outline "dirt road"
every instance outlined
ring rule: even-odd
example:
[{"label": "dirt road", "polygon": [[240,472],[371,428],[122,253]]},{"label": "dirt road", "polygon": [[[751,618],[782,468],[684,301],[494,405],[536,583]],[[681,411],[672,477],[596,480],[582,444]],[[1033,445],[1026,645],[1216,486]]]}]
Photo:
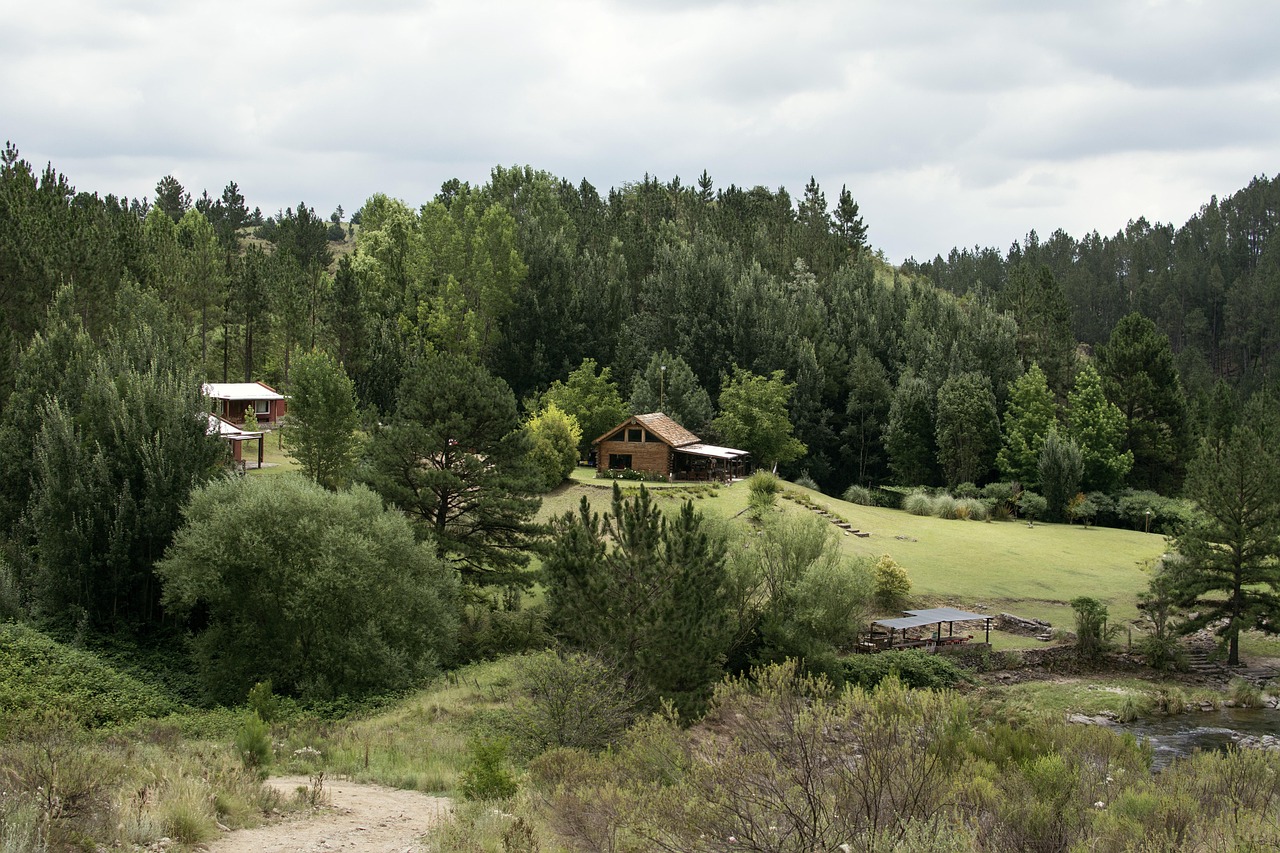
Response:
[{"label": "dirt road", "polygon": [[[420,842],[421,835],[448,815],[451,805],[449,799],[375,785],[326,780],[324,786],[332,805],[316,814],[305,814],[265,826],[232,832],[210,845],[209,853],[318,853],[322,851],[367,851],[371,853],[418,853],[424,849]],[[268,782],[290,798],[298,788],[310,784],[308,777],[277,777]]]}]

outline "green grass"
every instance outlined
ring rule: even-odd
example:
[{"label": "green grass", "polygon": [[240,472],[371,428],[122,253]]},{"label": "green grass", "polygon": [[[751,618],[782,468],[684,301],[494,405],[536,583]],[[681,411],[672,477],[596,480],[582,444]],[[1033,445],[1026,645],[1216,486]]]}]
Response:
[{"label": "green grass", "polygon": [[1094,715],[1105,713],[1120,714],[1126,699],[1143,701],[1148,700],[1160,689],[1179,691],[1186,702],[1197,704],[1203,701],[1215,703],[1221,700],[1220,695],[1206,688],[1189,689],[1175,683],[1152,682],[1143,679],[1094,675],[1086,679],[1060,679],[1028,682],[1000,687],[998,693],[1000,701],[1008,707],[1030,713],[1058,716],[1070,713]]},{"label": "green grass", "polygon": [[[1033,528],[1019,521],[981,522],[918,517],[898,510],[857,505],[789,484],[788,490],[807,496],[813,504],[849,521],[854,527],[872,534],[867,539],[840,533],[840,546],[849,556],[870,557],[888,554],[907,569],[913,585],[912,596],[915,605],[950,604],[967,608],[982,604],[990,614],[1006,611],[1027,618],[1041,619],[1069,629],[1074,621],[1068,602],[1079,596],[1093,596],[1108,606],[1112,623],[1120,624],[1137,617],[1137,594],[1146,588],[1149,566],[1166,550],[1163,536],[1124,530],[1037,522]],[[572,480],[545,497],[541,517],[545,519],[575,508],[585,495],[596,512],[608,509],[612,483],[591,479],[590,469],[579,469]],[[695,498],[681,483],[651,489],[657,500],[675,505],[693,496],[697,507],[710,517],[733,518],[747,507],[748,490],[743,482],[718,489],[714,498]],[[1022,648],[1039,645],[1036,641],[1010,635],[995,641],[996,648]],[[786,513],[812,512],[791,500],[778,499],[776,511]]]}]

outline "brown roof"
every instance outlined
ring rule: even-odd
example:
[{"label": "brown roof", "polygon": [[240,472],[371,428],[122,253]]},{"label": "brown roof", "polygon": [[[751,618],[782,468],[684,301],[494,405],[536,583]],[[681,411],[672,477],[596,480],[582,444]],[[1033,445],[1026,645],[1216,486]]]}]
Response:
[{"label": "brown roof", "polygon": [[676,448],[691,444],[696,444],[700,442],[700,438],[663,413],[650,413],[646,414],[635,415],[611,429],[595,440],[593,444],[603,440],[628,423],[637,422],[666,443]]}]

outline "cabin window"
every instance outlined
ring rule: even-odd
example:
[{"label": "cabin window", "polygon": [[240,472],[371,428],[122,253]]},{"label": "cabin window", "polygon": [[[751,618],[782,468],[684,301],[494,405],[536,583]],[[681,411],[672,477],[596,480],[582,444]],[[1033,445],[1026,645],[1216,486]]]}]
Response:
[{"label": "cabin window", "polygon": [[630,469],[632,466],[632,458],[631,454],[609,454],[609,468],[613,470]]},{"label": "cabin window", "polygon": [[615,441],[620,442],[625,441],[625,436],[626,432],[625,429],[620,429],[607,438],[606,441]]},{"label": "cabin window", "polygon": [[645,430],[644,439],[645,443],[660,443],[661,440],[655,435]]},{"label": "cabin window", "polygon": [[266,415],[270,413],[270,401],[266,400],[256,400],[254,403],[254,410],[257,415]]},{"label": "cabin window", "polygon": [[638,428],[629,428],[627,431],[627,442],[640,443],[643,439],[643,431]]}]

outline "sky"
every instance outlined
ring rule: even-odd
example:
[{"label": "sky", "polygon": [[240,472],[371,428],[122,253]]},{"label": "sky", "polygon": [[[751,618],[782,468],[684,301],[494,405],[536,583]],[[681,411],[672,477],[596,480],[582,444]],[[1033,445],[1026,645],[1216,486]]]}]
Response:
[{"label": "sky", "polygon": [[230,180],[267,215],[303,201],[327,217],[340,203],[348,213],[377,191],[421,205],[450,177],[483,184],[493,166],[529,165],[575,182],[586,179],[603,192],[650,175],[691,184],[705,169],[716,185],[784,187],[796,198],[813,176],[832,206],[845,185],[860,205],[871,244],[895,263],[973,246],[1007,247],[1031,231],[1114,234],[1136,217],[1181,225],[1214,195],[1227,196],[1280,166],[1280,4],[1264,0],[885,0],[682,2],[675,0],[284,0],[189,2],[178,0],[0,0],[0,50],[9,83],[0,89],[0,133],[39,169],[49,162],[80,190],[142,198],[165,174],[216,197]]}]

